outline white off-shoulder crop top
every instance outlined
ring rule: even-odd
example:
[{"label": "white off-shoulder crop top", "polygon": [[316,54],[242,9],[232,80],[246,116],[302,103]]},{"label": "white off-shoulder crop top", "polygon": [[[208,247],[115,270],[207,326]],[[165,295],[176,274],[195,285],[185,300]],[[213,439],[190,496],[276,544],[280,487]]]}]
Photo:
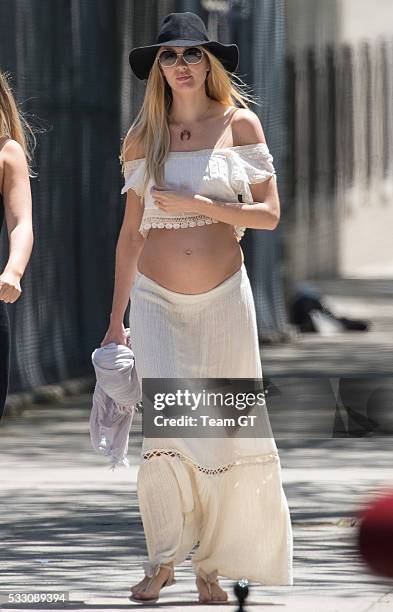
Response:
[{"label": "white off-shoulder crop top", "polygon": [[[256,144],[182,152],[169,152],[164,169],[165,184],[169,189],[191,191],[207,197],[225,202],[239,202],[238,195],[242,196],[241,202],[251,204],[253,199],[249,184],[265,181],[276,174],[273,164],[273,158],[265,142]],[[150,178],[145,192],[143,194],[143,185],[145,166],[145,158],[124,162],[124,176],[125,182],[120,194],[126,193],[128,189],[132,189],[144,199],[144,211],[139,231],[145,238],[151,228],[160,228],[175,229],[210,224],[219,222],[209,217],[185,211],[181,216],[170,215],[156,206],[149,190],[155,182]],[[234,226],[235,237],[240,241],[246,228]]]}]

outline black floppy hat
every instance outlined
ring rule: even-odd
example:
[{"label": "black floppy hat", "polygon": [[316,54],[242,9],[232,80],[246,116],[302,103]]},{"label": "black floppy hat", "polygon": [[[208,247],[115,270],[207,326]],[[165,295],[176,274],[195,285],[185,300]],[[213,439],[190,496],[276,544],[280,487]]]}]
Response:
[{"label": "black floppy hat", "polygon": [[205,47],[210,51],[220,60],[227,71],[234,72],[238,66],[239,58],[239,51],[236,44],[224,44],[210,39],[204,23],[200,17],[194,13],[190,12],[184,12],[180,13],[170,13],[162,20],[155,44],[147,46],[133,48],[130,52],[129,57],[129,61],[132,69],[136,76],[142,80],[147,79],[155,59],[158,49],[162,46],[201,46]]}]

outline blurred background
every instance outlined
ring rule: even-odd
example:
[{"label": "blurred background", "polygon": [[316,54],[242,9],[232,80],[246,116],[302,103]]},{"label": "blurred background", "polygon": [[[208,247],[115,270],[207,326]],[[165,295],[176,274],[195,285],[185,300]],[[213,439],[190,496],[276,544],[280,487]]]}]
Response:
[{"label": "blurred background", "polygon": [[[23,112],[37,129],[35,168],[39,176],[31,180],[35,239],[32,257],[22,281],[23,294],[16,303],[8,305],[12,334],[10,393],[92,374],[91,353],[102,339],[108,324],[113,290],[115,246],[123,215],[122,179],[119,158],[121,142],[143,99],[145,84],[134,76],[127,61],[130,48],[153,42],[163,17],[171,11],[194,11],[204,19],[210,35],[224,42],[236,42],[240,50],[239,76],[254,89],[261,103],[250,108],[259,115],[277,172],[282,212],[280,225],[274,232],[248,229],[241,243],[254,293],[261,344],[290,347],[304,331],[294,317],[294,296],[299,287],[331,295],[343,312],[362,319],[375,316],[369,308],[376,296],[383,297],[383,324],[379,331],[392,330],[386,313],[393,293],[393,132],[392,128],[393,80],[393,5],[390,0],[378,0],[378,10],[367,0],[89,0],[2,0],[0,4],[0,69],[11,74],[11,86]],[[1,235],[0,261],[5,263],[7,240],[5,229]],[[379,350],[378,343],[369,350],[367,358],[371,363]],[[385,360],[387,372],[391,367],[388,357],[393,351],[389,339]],[[288,364],[278,351],[275,361]],[[324,332],[313,319],[316,334]],[[345,328],[337,326],[335,331],[345,336]],[[319,355],[323,366],[323,343]],[[338,320],[327,310],[333,322]]]}]

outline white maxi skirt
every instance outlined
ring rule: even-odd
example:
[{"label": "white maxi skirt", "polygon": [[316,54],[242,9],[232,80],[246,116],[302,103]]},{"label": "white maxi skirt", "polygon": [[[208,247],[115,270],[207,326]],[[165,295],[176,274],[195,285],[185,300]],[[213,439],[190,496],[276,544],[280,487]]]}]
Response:
[{"label": "white maxi skirt", "polygon": [[[221,576],[235,580],[243,578],[272,586],[293,584],[292,558],[293,554],[292,526],[286,497],[282,486],[280,461],[265,406],[261,413],[266,433],[262,438],[143,438],[141,461],[137,481],[138,500],[146,539],[148,558],[143,564],[146,574],[151,576],[158,571],[160,563],[180,564],[190,555],[195,573],[207,577]],[[262,378],[255,308],[251,286],[244,263],[239,270],[210,291],[198,294],[184,294],[169,290],[138,271],[131,292],[129,327],[137,374],[143,387],[143,378]]]}]

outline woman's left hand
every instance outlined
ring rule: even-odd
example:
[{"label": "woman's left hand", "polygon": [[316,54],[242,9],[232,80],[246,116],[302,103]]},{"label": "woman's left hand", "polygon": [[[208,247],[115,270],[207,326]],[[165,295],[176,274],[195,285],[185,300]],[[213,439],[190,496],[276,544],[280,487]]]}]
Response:
[{"label": "woman's left hand", "polygon": [[155,203],[159,209],[164,211],[169,214],[176,214],[184,212],[201,213],[201,204],[209,202],[209,199],[203,196],[185,191],[175,190],[163,190],[152,187],[151,190],[151,195]]}]

